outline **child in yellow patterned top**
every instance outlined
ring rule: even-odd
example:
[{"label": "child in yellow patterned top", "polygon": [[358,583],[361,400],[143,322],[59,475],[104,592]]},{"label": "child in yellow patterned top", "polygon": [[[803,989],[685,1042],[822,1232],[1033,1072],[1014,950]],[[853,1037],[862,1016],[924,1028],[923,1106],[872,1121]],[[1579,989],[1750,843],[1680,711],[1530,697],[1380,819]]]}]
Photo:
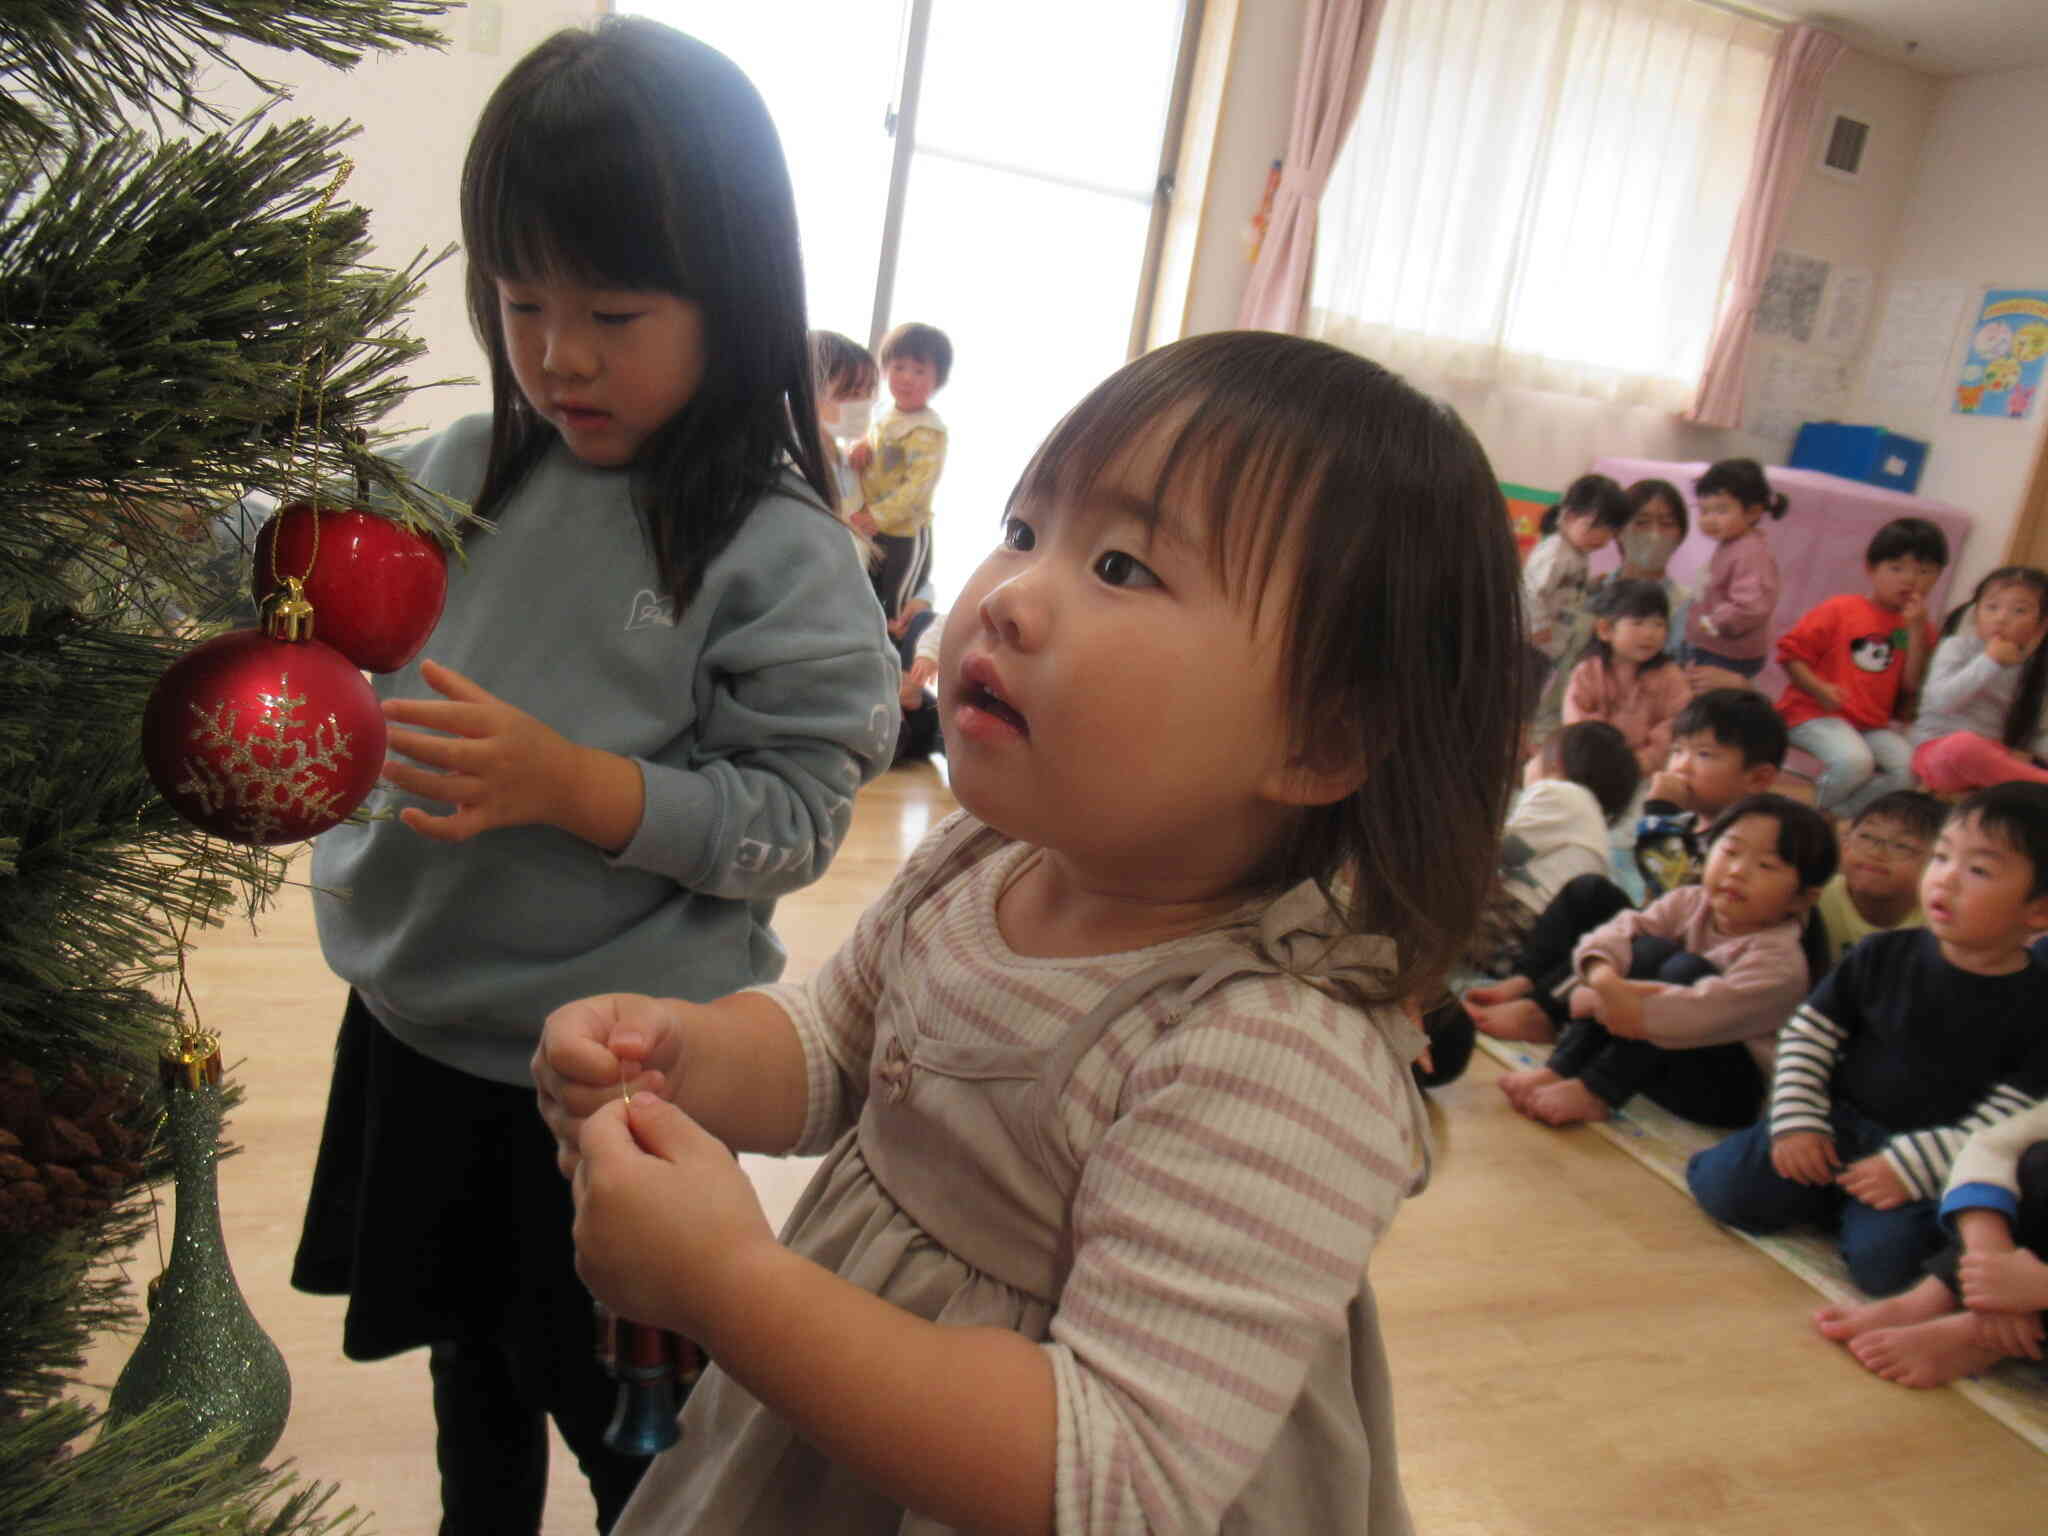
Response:
[{"label": "child in yellow patterned top", "polygon": [[865,505],[852,521],[857,529],[874,540],[878,548],[873,577],[878,597],[892,621],[929,573],[934,490],[945,460],[948,431],[928,401],[949,379],[954,350],[944,331],[911,321],[892,329],[879,350],[879,362],[892,401],[847,460],[860,475]]}]

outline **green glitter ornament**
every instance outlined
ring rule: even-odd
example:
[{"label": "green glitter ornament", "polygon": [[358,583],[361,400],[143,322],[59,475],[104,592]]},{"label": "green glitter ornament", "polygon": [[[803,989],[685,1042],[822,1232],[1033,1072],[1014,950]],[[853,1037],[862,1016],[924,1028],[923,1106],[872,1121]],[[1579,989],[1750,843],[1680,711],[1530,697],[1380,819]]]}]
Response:
[{"label": "green glitter ornament", "polygon": [[166,1400],[179,1402],[192,1419],[195,1436],[224,1432],[244,1463],[258,1463],[280,1439],[290,1408],[290,1377],[280,1351],[257,1323],[235,1281],[221,1227],[217,1182],[217,1143],[222,1114],[218,1042],[211,1036],[190,1033],[165,1046],[161,1067],[167,1092],[166,1127],[176,1186],[175,1230],[169,1263],[149,1290],[150,1319],[135,1352],[112,1390],[108,1421],[118,1423]]}]

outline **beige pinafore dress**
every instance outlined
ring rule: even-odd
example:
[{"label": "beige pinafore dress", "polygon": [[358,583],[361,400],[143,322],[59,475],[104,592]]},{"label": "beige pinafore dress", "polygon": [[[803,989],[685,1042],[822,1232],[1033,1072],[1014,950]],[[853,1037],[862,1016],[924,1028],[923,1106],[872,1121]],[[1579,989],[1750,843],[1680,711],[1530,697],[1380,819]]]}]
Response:
[{"label": "beige pinafore dress", "polygon": [[[952,1043],[923,1031],[898,984],[907,916],[925,893],[961,872],[1003,839],[966,817],[887,928],[867,1098],[858,1123],[835,1143],[783,1230],[786,1245],[917,1316],[946,1325],[1001,1327],[1044,1342],[1072,1259],[1067,1216],[1081,1173],[1057,1109],[1074,1067],[1121,1015],[1155,990],[1177,988],[1176,1012],[1226,980],[1249,973],[1328,974],[1385,959],[1383,939],[1328,940],[1304,925],[1325,903],[1309,885],[1269,907],[1258,928],[1234,939],[1211,933],[1167,948],[1166,958],[1115,986],[1077,1026],[1048,1049]],[[682,1415],[683,1442],[657,1459],[615,1527],[615,1536],[797,1536],[936,1536],[951,1530],[881,1497],[819,1452],[714,1365],[698,1384]],[[1224,1532],[1406,1534],[1412,1528],[1397,1476],[1388,1374],[1372,1296],[1362,1274],[1348,1327],[1312,1364],[1303,1392],[1266,1461],[1221,1523]],[[1394,1043],[1404,1063],[1421,1048],[1420,1030],[1382,1009],[1371,1024],[1413,1034]],[[1403,1072],[1416,1147],[1428,1148],[1425,1113],[1409,1073]]]}]

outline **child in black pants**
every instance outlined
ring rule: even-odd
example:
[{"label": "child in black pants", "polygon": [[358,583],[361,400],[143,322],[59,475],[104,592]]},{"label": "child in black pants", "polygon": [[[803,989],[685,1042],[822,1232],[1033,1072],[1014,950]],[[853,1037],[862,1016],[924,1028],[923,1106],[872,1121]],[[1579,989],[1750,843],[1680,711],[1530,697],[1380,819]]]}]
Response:
[{"label": "child in black pants", "polygon": [[1709,1124],[1740,1126],[1755,1117],[1766,1081],[1754,1041],[1767,1041],[1813,980],[1800,937],[1807,914],[1836,864],[1833,830],[1817,811],[1779,795],[1756,795],[1730,806],[1712,826],[1703,883],[1672,892],[1639,913],[1624,909],[1576,944],[1563,975],[1542,977],[1528,997],[1557,1033],[1557,1047],[1545,1065],[1504,1075],[1500,1087],[1518,1111],[1545,1124],[1564,1125],[1605,1118],[1639,1092],[1680,1116]]},{"label": "child in black pants", "polygon": [[1881,933],[1861,941],[1798,1009],[1780,1033],[1769,1113],[1754,1125],[1690,1159],[1687,1182],[1705,1213],[1742,1231],[1764,1234],[1811,1222],[1836,1230],[1852,1280],[1870,1295],[1886,1296],[1912,1285],[1944,1241],[1935,1209],[1956,1154],[1973,1133],[2029,1110],[2048,1092],[2048,972],[2025,946],[2048,922],[2048,786],[2012,782],[1979,792],[1957,807],[1943,826],[1920,887],[1928,928]]},{"label": "child in black pants", "polygon": [[[1652,897],[1697,878],[1700,832],[1733,802],[1770,788],[1787,750],[1786,728],[1766,698],[1750,689],[1713,690],[1693,700],[1674,722],[1672,751],[1664,769],[1652,776],[1639,829],[1636,859]],[[1468,989],[1461,997],[1436,1006],[1424,1016],[1434,1070],[1417,1076],[1426,1088],[1455,1078],[1470,1056],[1476,1028],[1499,1038],[1548,1041],[1555,1038],[1556,1023],[1542,1018],[1528,1003],[1532,979],[1562,980],[1578,939],[1631,906],[1627,893],[1604,874],[1588,873],[1568,881],[1536,916],[1506,981]]]}]

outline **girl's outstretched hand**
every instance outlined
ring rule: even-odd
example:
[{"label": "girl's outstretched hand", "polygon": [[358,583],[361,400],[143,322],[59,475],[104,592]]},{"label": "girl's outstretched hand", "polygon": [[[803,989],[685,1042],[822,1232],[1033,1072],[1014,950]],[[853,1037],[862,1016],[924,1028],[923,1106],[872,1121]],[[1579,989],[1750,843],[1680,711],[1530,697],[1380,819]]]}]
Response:
[{"label": "girl's outstretched hand", "polygon": [[404,755],[386,760],[384,779],[407,792],[454,807],[440,816],[409,806],[400,817],[414,832],[445,842],[461,842],[491,828],[542,824],[558,826],[603,848],[622,848],[637,828],[643,808],[638,766],[623,758],[578,746],[533,716],[501,700],[459,672],[427,660],[421,675],[443,699],[397,699],[384,701],[391,750]]},{"label": "girl's outstretched hand", "polygon": [[531,1064],[541,1116],[558,1143],[557,1162],[565,1176],[573,1176],[579,1159],[583,1124],[605,1104],[618,1101],[629,1091],[636,1096],[666,1097],[676,1079],[681,1050],[680,1011],[694,1006],[683,1001],[632,994],[606,994],[578,1000],[554,1011],[548,1018]]},{"label": "girl's outstretched hand", "polygon": [[623,1317],[662,1326],[708,1344],[717,1337],[719,1320],[748,1305],[744,1279],[754,1257],[778,1247],[751,1182],[724,1145],[674,1105],[653,1095],[636,1094],[630,1102],[613,1099],[582,1124],[580,1162],[572,1181],[578,1273],[593,1295]]}]

